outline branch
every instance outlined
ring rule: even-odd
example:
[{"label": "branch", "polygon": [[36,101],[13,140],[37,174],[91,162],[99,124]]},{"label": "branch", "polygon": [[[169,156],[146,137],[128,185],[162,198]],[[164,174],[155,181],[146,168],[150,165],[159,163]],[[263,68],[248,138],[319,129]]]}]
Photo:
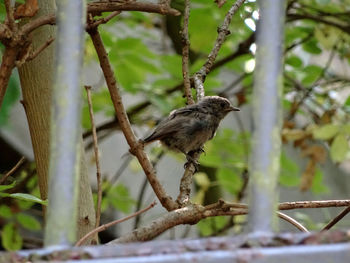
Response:
[{"label": "branch", "polygon": [[18,48],[14,47],[7,47],[6,45],[2,58],[2,60],[0,68],[0,110],[5,95],[8,84],[12,71],[15,66],[16,59],[18,54],[20,50]]},{"label": "branch", "polygon": [[87,26],[96,27],[102,24],[104,24],[108,22],[116,16],[120,14],[122,12],[120,11],[115,11],[113,12],[107,16],[97,20],[93,23],[91,25],[87,24]]},{"label": "branch", "polygon": [[132,129],[122,101],[114,74],[108,58],[108,56],[99,33],[96,28],[88,30],[89,33],[97,53],[100,63],[114,107],[119,124],[130,147],[130,152],[136,156],[146,175],[155,193],[163,206],[168,210],[173,210],[176,206],[175,202],[167,195],[163,187],[158,180],[154,169],[143,149],[143,145],[136,138]]},{"label": "branch", "polygon": [[182,70],[184,82],[184,93],[187,100],[187,105],[194,104],[193,96],[192,98],[191,85],[189,75],[189,51],[190,43],[188,33],[188,27],[190,11],[190,0],[185,0],[184,18],[182,34],[182,65]]},{"label": "branch", "polygon": [[[179,224],[188,224],[192,225],[197,223],[202,219],[215,216],[224,216],[231,215],[229,216],[244,215],[248,213],[248,207],[246,204],[236,203],[228,203],[223,200],[219,200],[217,203],[211,204],[204,207],[204,206],[196,204],[191,204],[187,206],[170,212],[158,218],[149,224],[137,229],[132,232],[112,241],[107,244],[112,244],[132,242],[151,240],[167,230]],[[301,201],[280,203],[278,207],[279,210],[287,210],[305,208],[316,208],[348,206],[350,205],[350,200],[328,200],[326,201]],[[281,217],[299,228],[307,231],[303,226],[290,217],[281,215]]]},{"label": "branch", "polygon": [[121,223],[130,219],[147,211],[152,208],[156,205],[156,203],[155,201],[145,208],[134,213],[128,216],[118,220],[113,221],[109,223],[102,225],[101,226],[96,228],[88,233],[78,241],[75,245],[75,246],[79,246],[84,243],[87,239],[93,235],[105,230],[110,227],[117,224]]},{"label": "branch", "polygon": [[334,226],[336,224],[344,217],[350,212],[350,206],[348,206],[348,207],[344,209],[341,213],[331,220],[322,230],[322,231],[327,230],[328,230]]},{"label": "branch", "polygon": [[86,91],[90,118],[91,122],[93,137],[94,152],[95,156],[96,166],[97,186],[98,191],[97,192],[97,199],[96,218],[95,227],[98,227],[100,224],[101,211],[102,193],[101,171],[100,168],[99,153],[97,137],[96,133],[96,129],[92,104],[91,91],[91,86],[85,86]]},{"label": "branch", "polygon": [[279,212],[277,212],[278,217],[279,217],[284,220],[290,223],[303,232],[305,232],[309,233],[309,231],[300,223],[291,217],[283,213]]},{"label": "branch", "polygon": [[337,28],[348,34],[350,34],[350,26],[346,26],[332,21],[328,20],[309,14],[287,14],[287,22],[289,22],[299,20],[310,20],[332,26]]},{"label": "branch", "polygon": [[153,13],[158,13],[164,15],[168,15],[179,16],[181,13],[177,10],[160,4],[156,4],[148,2],[144,2],[128,1],[123,3],[114,1],[108,2],[97,2],[89,3],[88,6],[87,11],[93,15],[103,13],[101,12],[122,11],[137,11]]},{"label": "branch", "polygon": [[241,5],[246,1],[244,0],[237,0],[232,6],[226,15],[223,24],[218,29],[218,35],[213,48],[209,55],[207,60],[200,70],[197,73],[200,77],[202,81],[205,79],[206,75],[210,72],[213,65],[215,61],[219,51],[226,38],[230,33],[228,29],[229,26],[233,16],[237,11]]},{"label": "branch", "polygon": [[25,157],[22,157],[12,169],[3,176],[0,180],[0,185],[1,185],[6,181],[8,177],[12,175],[24,162],[25,161]]},{"label": "branch", "polygon": [[[157,13],[165,15],[172,15],[177,16],[181,14],[178,10],[170,8],[164,8],[164,6],[152,3],[144,2],[126,2],[124,3],[112,1],[110,2],[95,2],[87,4],[87,12],[93,15],[100,14],[103,12],[128,11],[139,11],[144,12]],[[42,16],[28,23],[22,27],[21,31],[24,35],[28,34],[39,27],[45,25],[54,25],[56,22],[56,18],[55,14],[49,14],[51,15]],[[103,18],[102,21],[96,23],[100,24],[103,23]]]},{"label": "branch", "polygon": [[56,39],[53,37],[50,38],[35,51],[27,58],[26,62],[29,61],[33,60],[35,58],[44,50]]},{"label": "branch", "polygon": [[7,24],[11,30],[14,29],[15,25],[15,23],[13,11],[13,7],[11,3],[11,0],[4,0],[6,12],[6,17],[5,24]]}]

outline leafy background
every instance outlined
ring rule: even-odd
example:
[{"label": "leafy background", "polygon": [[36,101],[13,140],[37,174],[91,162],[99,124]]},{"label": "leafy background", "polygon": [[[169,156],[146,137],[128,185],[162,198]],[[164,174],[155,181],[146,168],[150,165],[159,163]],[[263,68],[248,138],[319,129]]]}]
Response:
[{"label": "leafy background", "polygon": [[[296,198],[306,192],[313,199],[335,195],[326,183],[333,180],[348,182],[338,169],[349,162],[350,154],[349,144],[350,128],[349,122],[350,100],[349,83],[350,35],[350,1],[310,0],[288,1],[285,34],[284,94],[283,99],[284,121],[282,137],[285,146],[281,158],[281,171],[279,180],[282,198],[285,192]],[[123,94],[137,103],[129,105],[128,112],[133,125],[141,131],[152,129],[160,119],[176,108],[183,106],[185,102],[182,93],[181,56],[178,51],[181,44],[178,33],[181,28],[181,17],[169,17],[163,18],[158,15],[135,12],[124,12],[106,25],[101,26],[101,33]],[[251,134],[249,108],[250,110],[253,79],[255,44],[251,44],[247,49],[239,50],[239,46],[253,34],[258,17],[256,2],[252,0],[247,2],[234,17],[230,27],[231,32],[219,53],[217,61],[228,60],[209,74],[205,83],[206,95],[221,94],[227,96],[248,114],[235,115],[237,125],[234,129],[226,122],[213,140],[206,144],[206,153],[200,157],[201,170],[195,177],[196,191],[192,199],[199,203],[209,203],[222,197],[234,201],[244,201],[247,181],[249,177],[249,157]],[[35,177],[35,165],[28,164],[9,179],[6,185],[0,185],[0,217],[2,248],[13,251],[25,247],[23,241],[28,237],[40,237],[42,233],[42,218],[35,212],[40,210],[37,183]],[[217,34],[217,29],[230,6],[230,1],[219,9],[213,1],[193,0],[189,28],[191,44],[190,69],[192,74],[201,67],[212,47]],[[103,186],[103,211],[106,215],[112,210],[128,214],[144,201],[130,191],[131,186],[118,180],[110,181],[107,173]],[[113,124],[115,120],[113,107],[103,81],[94,87],[93,104],[95,113],[104,120],[98,134],[101,142],[116,132]],[[202,220],[194,231],[201,236],[219,235],[232,231],[239,234],[245,221],[245,216],[235,218],[221,217]],[[19,103],[20,96],[18,75],[14,73],[11,78],[0,115],[0,126],[7,127],[13,105]],[[291,214],[310,229],[320,229],[323,224],[303,210]],[[85,65],[97,64],[97,60],[91,40],[86,38]],[[88,143],[90,124],[87,105],[84,105],[82,125],[86,131],[85,138]],[[129,174],[140,170],[135,162],[131,161],[123,173]],[[183,0],[173,0],[172,6],[183,11]],[[154,160],[161,152],[158,146],[149,151]],[[166,151],[181,167],[183,158]],[[326,221],[332,217],[332,210],[325,210],[322,219]],[[3,21],[5,12],[2,2],[0,8],[0,17]],[[331,172],[324,172],[326,166],[335,167]],[[342,220],[342,226],[350,226],[349,220]],[[237,57],[229,58],[238,51]],[[106,121],[111,125],[103,126]]]}]

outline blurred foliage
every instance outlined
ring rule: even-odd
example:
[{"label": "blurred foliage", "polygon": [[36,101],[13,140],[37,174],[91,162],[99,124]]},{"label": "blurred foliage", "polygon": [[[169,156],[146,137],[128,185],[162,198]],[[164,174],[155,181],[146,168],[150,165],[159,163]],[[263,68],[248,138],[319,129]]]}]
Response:
[{"label": "blurred foliage", "polygon": [[[350,47],[350,0],[298,0],[288,2],[285,31],[284,76],[284,90],[283,98],[284,120],[282,138],[284,144],[296,149],[300,156],[289,156],[289,150],[283,151],[280,161],[281,167],[279,182],[281,186],[300,191],[310,191],[314,194],[324,194],[330,191],[325,181],[336,174],[323,174],[323,165],[328,159],[336,165],[350,159],[349,139],[350,135],[349,117],[350,107],[349,77]],[[151,128],[163,117],[174,109],[186,105],[180,85],[182,81],[181,55],[176,52],[178,43],[169,31],[164,30],[164,25],[173,23],[176,35],[180,30],[181,18],[171,20],[155,14],[135,12],[123,12],[107,24],[100,26],[100,31],[122,92],[148,103],[145,107],[129,116],[135,126]],[[215,138],[204,146],[206,153],[201,155],[200,163],[214,173],[214,177],[203,171],[195,176],[197,191],[193,199],[196,203],[204,203],[212,188],[219,186],[223,191],[225,199],[241,202],[249,175],[248,166],[251,130],[246,127],[250,122],[241,120],[241,114],[236,113],[238,127],[221,128]],[[233,18],[229,29],[231,33],[220,50],[217,61],[226,60],[222,65],[211,72],[206,78],[205,87],[207,95],[222,93],[237,105],[241,107],[249,105],[253,82],[255,44],[251,45],[249,52],[243,51],[233,58],[229,59],[254,32],[258,16],[257,6],[254,0],[249,0],[244,4]],[[190,65],[190,72],[194,73],[202,66],[214,44],[217,34],[217,30],[230,6],[229,0],[221,9],[213,1],[191,0],[192,6],[189,27],[191,51],[194,55]],[[22,241],[18,229],[38,225],[25,212],[31,207],[21,208],[19,212],[13,212],[13,202],[10,206],[0,205],[0,216],[5,219],[2,231],[2,243],[5,248],[11,250],[20,248]],[[119,183],[112,185],[106,181],[103,186],[104,192],[102,207],[103,211],[111,207],[124,213],[129,213],[137,202],[125,185]],[[114,111],[105,83],[102,81],[94,86],[93,99],[94,112],[114,120]],[[9,111],[14,103],[18,103],[19,93],[19,79],[15,74],[11,77],[0,115],[0,125],[6,125]],[[229,223],[231,219],[223,217],[205,219],[198,224],[200,235],[205,236],[217,233]],[[85,51],[85,64],[98,62],[91,40],[87,37]],[[10,199],[17,204],[24,202],[13,198],[41,202],[32,197],[17,193]],[[83,127],[90,130],[90,121],[87,105],[83,106]],[[318,225],[304,215],[300,214],[300,219],[313,229],[317,229]],[[183,0],[172,0],[172,6],[183,11]],[[3,22],[5,16],[3,1],[0,5],[0,18]],[[140,104],[129,106],[130,111]],[[13,188],[14,183],[4,187]],[[107,137],[104,132],[100,139]],[[236,218],[234,224],[241,223]],[[241,81],[235,81],[241,77]]]},{"label": "blurred foliage", "polygon": [[[28,174],[33,172],[35,168],[30,165],[29,169],[21,171],[18,176],[18,182],[11,177],[7,179],[13,182],[6,185],[0,185],[0,194],[1,198],[0,207],[0,221],[2,225],[1,238],[1,244],[4,249],[12,251],[13,250],[22,249],[24,233],[33,232],[37,232],[42,230],[42,223],[38,216],[33,215],[34,208],[35,204],[47,205],[47,200],[43,200],[39,198],[39,191],[37,183],[37,178]],[[25,190],[29,193],[18,193],[20,192],[11,193],[20,183],[25,182],[22,190]]]}]

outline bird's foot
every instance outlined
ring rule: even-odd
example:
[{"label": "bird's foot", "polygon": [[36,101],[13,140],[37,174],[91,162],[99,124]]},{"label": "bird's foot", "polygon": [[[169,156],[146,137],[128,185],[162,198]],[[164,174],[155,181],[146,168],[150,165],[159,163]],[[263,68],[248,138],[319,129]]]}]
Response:
[{"label": "bird's foot", "polygon": [[193,163],[193,165],[195,169],[194,173],[198,171],[199,169],[199,162],[192,157],[191,155],[187,154],[186,157],[187,161],[184,165],[184,169],[187,169],[191,163],[192,165]]}]

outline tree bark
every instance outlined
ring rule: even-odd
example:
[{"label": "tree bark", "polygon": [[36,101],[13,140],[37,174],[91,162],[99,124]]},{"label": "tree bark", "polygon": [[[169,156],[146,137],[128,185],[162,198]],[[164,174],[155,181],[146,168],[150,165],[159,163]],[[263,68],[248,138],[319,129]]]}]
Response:
[{"label": "tree bark", "polygon": [[[51,114],[50,108],[52,97],[54,67],[55,41],[44,50],[34,59],[24,64],[18,69],[19,73],[23,98],[23,104],[27,117],[32,143],[36,164],[40,193],[42,199],[47,199],[48,193],[48,177],[49,163]],[[95,222],[95,213],[91,189],[89,182],[83,148],[82,148],[79,189],[80,189],[78,204],[78,219],[77,238],[79,239],[94,228]],[[50,38],[56,36],[56,29],[54,26],[46,25],[33,31],[32,36],[33,51],[40,47]],[[39,13],[32,19],[48,14],[54,13],[56,9],[54,0],[43,0],[39,2]]]}]

